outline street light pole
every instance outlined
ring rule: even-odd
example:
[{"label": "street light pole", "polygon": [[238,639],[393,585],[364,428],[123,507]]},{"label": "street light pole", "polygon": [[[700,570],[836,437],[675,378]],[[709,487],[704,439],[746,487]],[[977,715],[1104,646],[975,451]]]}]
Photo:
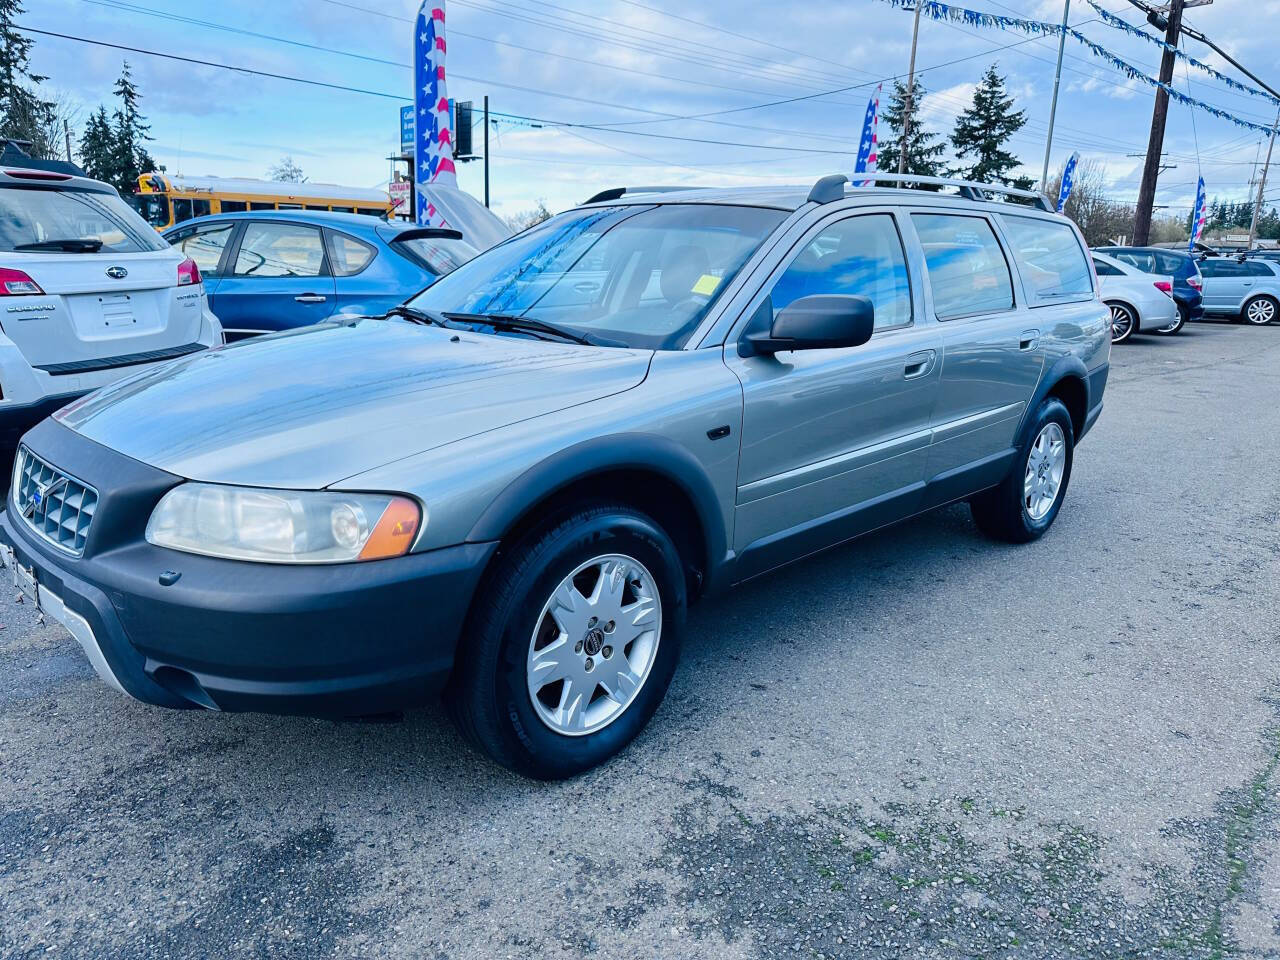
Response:
[{"label": "street light pole", "polygon": [[914,71],[916,58],[918,35],[922,3],[918,0],[915,5],[912,42],[909,64],[909,70],[901,141],[899,145],[899,155],[898,174],[905,174],[913,104]]},{"label": "street light pole", "polygon": [[1048,129],[1040,189],[1043,194],[1047,190],[1047,180],[1052,147],[1054,129],[1064,53],[1065,39],[1067,34],[1070,0],[1065,0],[1057,61],[1052,93],[1050,117],[1048,123]]},{"label": "street light pole", "polygon": [[490,175],[489,152],[489,99],[485,94],[483,102],[484,108],[484,204],[487,209],[490,205]]}]

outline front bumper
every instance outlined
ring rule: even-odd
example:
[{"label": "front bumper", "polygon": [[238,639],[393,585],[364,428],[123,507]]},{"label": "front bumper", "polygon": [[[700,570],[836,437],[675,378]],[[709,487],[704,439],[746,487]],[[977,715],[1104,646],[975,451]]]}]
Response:
[{"label": "front bumper", "polygon": [[439,691],[451,671],[458,640],[476,584],[496,545],[478,542],[370,563],[307,566],[251,563],[198,556],[152,546],[143,539],[146,520],[157,500],[179,480],[92,442],[51,420],[27,435],[26,445],[48,462],[97,487],[101,499],[82,557],[71,557],[40,538],[10,508],[0,515],[0,539],[38,582],[45,611],[66,624],[103,677],[140,701],[166,706],[329,716],[350,716],[398,710],[420,704]]}]

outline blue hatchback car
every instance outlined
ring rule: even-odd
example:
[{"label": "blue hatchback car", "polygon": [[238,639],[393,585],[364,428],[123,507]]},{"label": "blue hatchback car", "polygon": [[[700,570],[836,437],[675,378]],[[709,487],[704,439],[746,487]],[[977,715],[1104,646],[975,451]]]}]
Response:
[{"label": "blue hatchback car", "polygon": [[479,253],[457,230],[421,227],[365,215],[295,210],[265,210],[213,215],[186,221],[162,234],[198,264],[213,311],[230,339],[308,325],[339,315],[381,315]]}]

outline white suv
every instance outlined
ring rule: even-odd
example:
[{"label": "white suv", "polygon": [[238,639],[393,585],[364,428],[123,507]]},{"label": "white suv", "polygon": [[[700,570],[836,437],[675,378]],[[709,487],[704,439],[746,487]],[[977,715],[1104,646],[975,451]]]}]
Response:
[{"label": "white suv", "polygon": [[21,433],[68,401],[144,367],[223,343],[222,326],[209,309],[198,267],[165,241],[107,184],[67,172],[38,168],[34,160],[31,168],[0,167],[0,456],[6,466]]}]

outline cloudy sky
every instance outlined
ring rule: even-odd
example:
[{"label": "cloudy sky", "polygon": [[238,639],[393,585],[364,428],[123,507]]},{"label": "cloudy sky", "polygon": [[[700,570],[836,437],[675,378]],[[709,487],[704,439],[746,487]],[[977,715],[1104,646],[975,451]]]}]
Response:
[{"label": "cloudy sky", "polygon": [[[493,207],[503,214],[528,208],[540,200],[559,210],[606,186],[625,184],[733,184],[801,182],[850,169],[868,96],[878,82],[906,74],[912,16],[879,0],[779,4],[774,0],[447,0],[450,96],[477,102],[488,93],[493,111],[541,121],[499,119],[491,141]],[[54,90],[89,110],[108,97],[124,56],[133,66],[155,137],[152,154],[172,172],[259,177],[284,154],[291,154],[312,180],[363,186],[384,186],[398,139],[398,96],[409,100],[412,0],[25,0],[24,25],[54,33],[360,89],[350,93],[38,34],[33,63]],[[924,108],[930,128],[947,133],[986,66],[996,61],[1029,121],[1011,143],[1031,174],[1040,176],[1057,40],[922,21],[917,69],[929,92]],[[1074,149],[1104,165],[1113,198],[1133,201],[1146,143],[1152,105],[1151,88],[1129,80],[1068,39],[1053,156],[1056,166]],[[1185,215],[1201,172],[1212,194],[1243,200],[1254,172],[1260,137],[1221,119],[1173,104],[1165,144],[1171,169],[1162,175],[1157,202]],[[1273,48],[1280,26],[1280,0],[1216,0],[1189,12],[1186,19],[1274,86],[1280,84]],[[1085,34],[1152,77],[1158,72],[1159,49],[1103,23],[1084,0],[1072,0],[1071,21]],[[1267,101],[1229,88],[1204,74],[1178,66],[1175,88],[1239,116],[1268,126],[1276,118]],[[971,9],[1060,21],[1063,0],[962,0]],[[1191,55],[1241,78],[1209,48],[1187,40]],[[461,167],[461,186],[481,194],[480,162]],[[1142,16],[1124,0],[1100,0],[1105,8],[1136,24]],[[1280,175],[1267,193],[1280,199]]]}]

